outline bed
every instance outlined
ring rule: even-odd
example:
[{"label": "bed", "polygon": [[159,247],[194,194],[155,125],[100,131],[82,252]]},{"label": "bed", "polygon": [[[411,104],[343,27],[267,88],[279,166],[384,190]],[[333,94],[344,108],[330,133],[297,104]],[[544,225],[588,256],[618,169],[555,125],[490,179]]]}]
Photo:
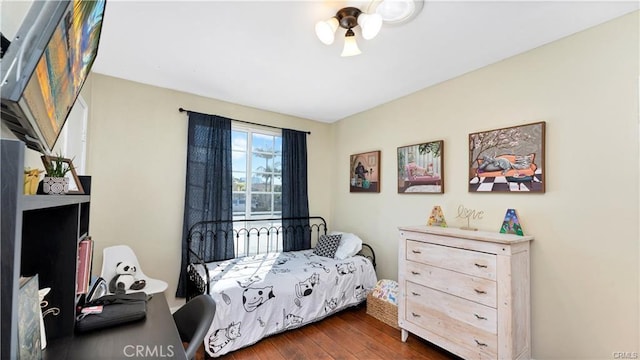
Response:
[{"label": "bed", "polygon": [[[304,225],[282,226],[282,219],[274,219],[200,222],[191,228],[188,235],[190,262],[188,266],[187,300],[200,294],[209,294],[216,303],[216,314],[203,343],[208,356],[217,357],[253,344],[268,336],[305,325],[322,319],[344,309],[362,303],[377,281],[375,270],[375,253],[369,245],[361,244],[359,252],[354,246],[352,233],[328,233],[326,221],[320,217],[304,218]],[[311,249],[286,252],[282,251],[282,238],[294,234],[298,236],[311,236],[311,244],[324,244],[339,237],[340,247],[336,253],[337,258],[318,255],[319,249]],[[235,257],[223,261],[207,262],[202,261],[204,249],[230,235],[234,241]]]}]

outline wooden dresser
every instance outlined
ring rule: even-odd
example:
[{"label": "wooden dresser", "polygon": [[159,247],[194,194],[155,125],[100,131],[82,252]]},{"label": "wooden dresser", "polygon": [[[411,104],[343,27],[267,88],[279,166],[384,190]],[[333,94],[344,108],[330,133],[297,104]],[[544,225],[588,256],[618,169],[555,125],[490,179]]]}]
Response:
[{"label": "wooden dresser", "polygon": [[398,320],[402,333],[402,341],[406,341],[409,331],[465,359],[529,359],[531,354],[530,327],[530,269],[529,250],[532,237],[498,233],[425,226],[399,227],[400,232],[398,281],[400,286],[399,313]]}]

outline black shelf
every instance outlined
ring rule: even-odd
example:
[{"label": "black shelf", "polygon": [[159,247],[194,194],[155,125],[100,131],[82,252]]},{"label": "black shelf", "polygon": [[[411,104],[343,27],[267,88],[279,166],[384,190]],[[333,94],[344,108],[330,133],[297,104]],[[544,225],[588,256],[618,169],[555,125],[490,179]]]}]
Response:
[{"label": "black shelf", "polygon": [[17,304],[19,300],[14,290],[20,276],[31,276],[38,274],[40,288],[51,287],[50,291],[46,298],[49,304],[47,309],[55,307],[61,310],[57,316],[47,315],[44,320],[48,344],[55,344],[56,339],[73,335],[75,320],[77,256],[79,238],[89,232],[90,195],[23,195],[23,174],[25,145],[21,141],[1,139],[1,148],[2,180],[1,184],[2,214],[2,255],[1,259],[2,273],[2,301],[1,359],[17,358]]}]

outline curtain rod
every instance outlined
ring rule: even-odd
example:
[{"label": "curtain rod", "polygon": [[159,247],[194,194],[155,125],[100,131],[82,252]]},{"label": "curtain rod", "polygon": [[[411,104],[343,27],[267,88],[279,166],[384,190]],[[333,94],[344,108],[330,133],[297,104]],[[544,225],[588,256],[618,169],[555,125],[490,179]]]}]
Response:
[{"label": "curtain rod", "polygon": [[[244,121],[242,120],[230,119],[230,120],[243,123],[260,126],[272,128],[276,129],[280,129],[281,130],[286,128],[284,128],[268,125],[255,123],[253,122]],[[196,112],[189,110],[183,109],[185,108],[180,107],[178,110],[180,111],[178,112],[185,112],[189,113],[192,112],[196,113]],[[309,131],[301,131],[310,135],[312,133]]]}]

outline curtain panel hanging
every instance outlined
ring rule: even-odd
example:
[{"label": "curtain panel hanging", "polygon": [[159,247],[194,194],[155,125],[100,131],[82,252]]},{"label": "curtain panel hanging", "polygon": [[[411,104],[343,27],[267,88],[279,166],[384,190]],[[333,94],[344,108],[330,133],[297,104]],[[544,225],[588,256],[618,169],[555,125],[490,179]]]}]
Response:
[{"label": "curtain panel hanging", "polygon": [[[231,119],[220,116],[189,112],[188,140],[185,201],[182,237],[182,265],[176,297],[186,297],[186,267],[189,263],[187,243],[188,232],[191,226],[199,221],[218,220],[232,220],[232,182]],[[216,241],[204,241],[208,246],[204,249],[194,249],[195,251],[204,250],[205,257],[203,261],[212,261],[228,259],[234,257],[235,250],[232,235],[228,237],[221,234],[211,234],[207,236],[216,236]],[[230,227],[222,232],[232,232]]]},{"label": "curtain panel hanging", "polygon": [[305,132],[287,129],[282,129],[282,206],[283,228],[292,228],[298,225],[303,225],[310,231],[305,231],[304,234],[294,234],[289,231],[283,239],[283,251],[291,251],[307,249],[311,248],[311,235],[308,219],[304,220],[291,220],[286,218],[297,217],[309,217],[307,174],[307,141]]}]

